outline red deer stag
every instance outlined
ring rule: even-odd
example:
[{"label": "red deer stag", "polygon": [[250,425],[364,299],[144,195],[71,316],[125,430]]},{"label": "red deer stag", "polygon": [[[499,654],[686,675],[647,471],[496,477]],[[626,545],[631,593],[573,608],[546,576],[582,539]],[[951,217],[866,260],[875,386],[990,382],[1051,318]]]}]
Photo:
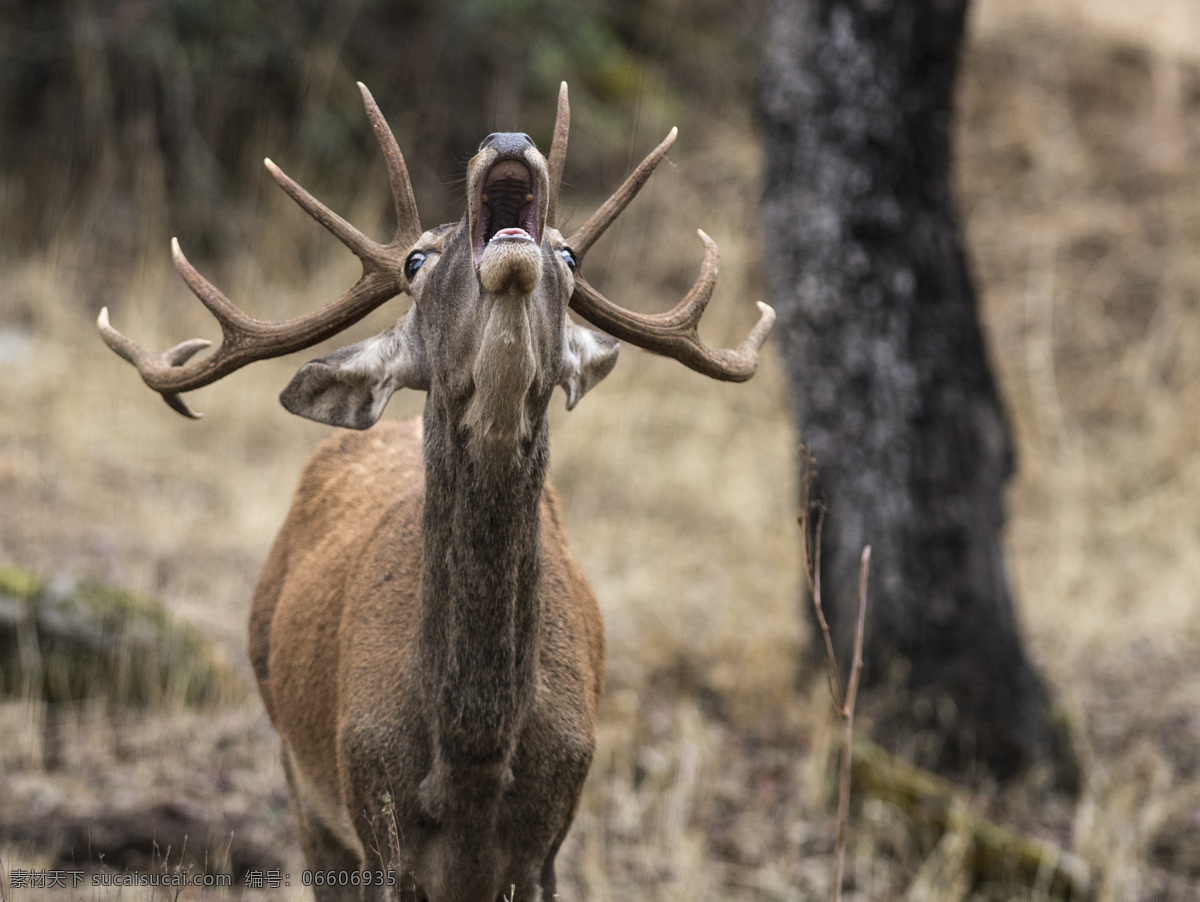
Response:
[{"label": "red deer stag", "polygon": [[[707,235],[701,275],[683,301],[669,313],[643,316],[612,304],[584,280],[578,268],[585,254],[635,195],[674,141],[674,129],[608,200],[567,239],[554,228],[570,119],[564,83],[548,162],[525,134],[492,134],[467,166],[467,210],[462,220],[422,232],[403,158],[370,93],[359,85],[388,166],[397,219],[395,238],[384,246],[364,236],[267,161],[266,166],[285,191],[362,260],[363,276],[341,299],[319,312],[281,323],[263,323],[243,313],[191,267],[173,242],[174,262],[193,291],[222,323],[223,344],[206,359],[190,359],[209,342],[190,340],[162,353],[146,352],[113,329],[104,310],[97,322],[106,342],[179,412],[195,417],[178,394],[209,384],[246,363],[296,351],[327,339],[401,291],[413,296],[411,308],[390,330],[304,365],[280,397],[289,412],[363,432],[337,432],[311,458],[260,579],[250,615],[250,653],[266,708],[282,740],[282,756],[308,867],[328,878],[315,891],[318,899],[382,898],[391,892],[378,875],[395,873],[402,899],[455,900],[550,899],[555,892],[554,857],[573,819],[593,753],[597,700],[602,688],[604,644],[600,610],[566,544],[559,503],[547,477],[549,399],[556,384],[565,390],[569,409],[615,365],[619,339],[671,357],[708,376],[737,382],[751,377],[775,316],[767,305],[749,336],[736,349],[712,350],[699,341],[695,328],[715,285],[717,250]],[[403,386],[427,392],[422,422],[375,424],[392,393]],[[566,316],[568,305],[608,334],[581,327]]]}]

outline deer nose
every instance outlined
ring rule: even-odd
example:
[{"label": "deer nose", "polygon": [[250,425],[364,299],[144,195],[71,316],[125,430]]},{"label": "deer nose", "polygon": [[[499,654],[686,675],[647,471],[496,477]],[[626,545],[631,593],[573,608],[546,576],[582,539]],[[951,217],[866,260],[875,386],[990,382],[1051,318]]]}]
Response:
[{"label": "deer nose", "polygon": [[524,133],[501,133],[489,134],[481,143],[479,147],[480,151],[490,147],[496,150],[501,156],[514,155],[522,155],[525,149],[535,146],[530,136]]}]

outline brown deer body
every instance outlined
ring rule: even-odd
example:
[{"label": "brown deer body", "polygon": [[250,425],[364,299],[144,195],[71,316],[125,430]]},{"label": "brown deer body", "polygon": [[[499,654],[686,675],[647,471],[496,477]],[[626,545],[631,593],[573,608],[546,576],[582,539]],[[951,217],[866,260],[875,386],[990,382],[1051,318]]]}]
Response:
[{"label": "brown deer body", "polygon": [[[774,318],[769,308],[739,348],[714,352],[699,341],[694,330],[716,280],[715,247],[708,238],[702,274],[688,296],[669,314],[642,316],[610,304],[577,273],[577,262],[638,190],[670,145],[674,131],[607,202],[567,240],[553,228],[569,118],[564,84],[549,162],[520,134],[493,134],[468,165],[467,210],[461,222],[420,233],[402,159],[366,88],[363,96],[389,165],[399,224],[393,242],[380,246],[356,232],[268,163],[285,190],[363,259],[364,277],[332,308],[279,325],[252,321],[190,268],[175,245],[176,261],[193,290],[221,319],[226,341],[210,358],[187,362],[206,343],[191,341],[156,355],[139,348],[99,318],[103,336],[177,411],[192,414],[178,396],[247,362],[314,344],[401,290],[414,297],[408,313],[384,333],[304,365],[280,398],[287,409],[315,420],[366,431],[338,433],[322,445],[308,465],[260,579],[251,614],[250,651],[265,705],[282,739],[283,760],[309,869],[356,886],[314,885],[318,898],[383,898],[391,892],[383,875],[396,872],[401,898],[439,900],[551,899],[555,891],[554,858],[574,816],[593,753],[596,709],[603,682],[604,640],[599,608],[568,550],[558,501],[548,481],[548,405],[555,385],[564,388],[570,407],[613,368],[617,340],[570,321],[568,304],[613,335],[670,356],[707,375],[734,380],[749,379]],[[428,392],[421,423],[374,425],[392,393],[403,386]]]},{"label": "brown deer body", "polygon": [[[251,619],[251,652],[264,700],[284,743],[284,758],[309,867],[315,871],[381,870],[398,856],[404,882],[415,881],[431,899],[496,900],[514,884],[525,899],[554,893],[553,856],[573,817],[592,752],[596,704],[603,682],[603,634],[599,610],[566,546],[558,503],[533,462],[514,461],[516,472],[497,472],[519,485],[520,504],[498,492],[494,509],[469,512],[468,534],[444,536],[439,505],[487,503],[472,485],[458,499],[446,498],[445,474],[426,474],[420,425],[388,423],[362,433],[342,433],[325,442],[306,469],[297,496],[260,580]],[[361,492],[363,478],[372,479],[378,491]]]}]

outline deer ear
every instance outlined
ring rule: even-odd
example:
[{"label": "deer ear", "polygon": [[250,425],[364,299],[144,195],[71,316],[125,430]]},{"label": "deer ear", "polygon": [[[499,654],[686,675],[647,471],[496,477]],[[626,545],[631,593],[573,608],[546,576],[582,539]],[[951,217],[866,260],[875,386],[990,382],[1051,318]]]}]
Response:
[{"label": "deer ear", "polygon": [[413,308],[391,328],[377,335],[305,364],[280,395],[280,402],[289,412],[330,425],[363,430],[377,422],[392,394],[400,388],[428,390],[429,381],[423,343],[415,325]]},{"label": "deer ear", "polygon": [[566,318],[564,322],[563,369],[559,384],[567,395],[566,409],[572,410],[583,395],[609,374],[616,364],[619,348],[618,340],[608,335],[579,325]]}]

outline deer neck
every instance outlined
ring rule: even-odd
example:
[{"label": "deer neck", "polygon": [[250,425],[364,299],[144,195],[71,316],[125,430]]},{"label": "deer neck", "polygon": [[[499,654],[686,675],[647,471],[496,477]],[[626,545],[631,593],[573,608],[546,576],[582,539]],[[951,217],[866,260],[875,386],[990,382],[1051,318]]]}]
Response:
[{"label": "deer neck", "polygon": [[491,765],[505,772],[522,721],[536,690],[536,665],[540,615],[539,509],[549,455],[548,431],[544,408],[527,422],[528,434],[481,451],[477,437],[468,427],[446,425],[435,405],[428,404],[425,416],[426,493],[423,530],[424,552],[419,644],[427,706],[435,749],[435,768],[460,769]]}]

